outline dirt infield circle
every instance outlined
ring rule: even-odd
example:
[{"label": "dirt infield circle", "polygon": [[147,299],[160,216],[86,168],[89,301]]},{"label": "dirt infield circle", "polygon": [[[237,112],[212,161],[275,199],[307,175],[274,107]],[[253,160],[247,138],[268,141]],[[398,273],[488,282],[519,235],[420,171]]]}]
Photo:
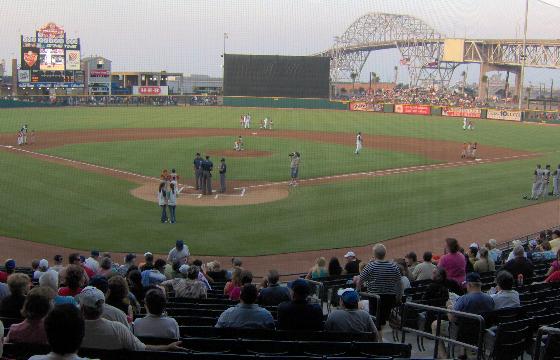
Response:
[{"label": "dirt infield circle", "polygon": [[[235,139],[239,134],[239,129],[184,129],[139,128],[135,129],[88,130],[76,131],[56,131],[37,134],[37,139],[35,144],[17,148],[14,143],[15,137],[11,134],[0,134],[0,150],[11,151],[15,153],[88,171],[116,177],[137,183],[139,187],[131,191],[132,195],[144,200],[155,202],[159,179],[126,171],[40,153],[37,150],[73,144],[138,140],[222,136],[231,136]],[[446,168],[512,160],[535,156],[536,154],[504,148],[489,146],[479,143],[478,154],[484,158],[477,161],[458,159],[462,144],[457,142],[404,137],[376,135],[363,135],[364,147],[369,148],[403,152],[422,156],[437,161],[437,164],[410,167],[401,169],[393,169],[347,174],[340,174],[310,179],[301,179],[300,186],[315,185],[363,178],[432,170]],[[215,192],[211,195],[203,195],[190,184],[179,184],[179,188],[182,189],[178,204],[190,206],[230,206],[259,204],[281,200],[289,196],[290,188],[287,181],[265,183],[256,181],[246,182],[228,181],[228,189],[224,194]],[[304,131],[279,130],[277,131],[253,132],[245,136],[285,138],[345,145],[353,147],[355,139],[353,134]],[[248,150],[238,151],[229,149],[208,151],[209,155],[220,157],[255,157],[270,156],[273,152]],[[219,176],[213,176],[213,187],[217,189]]]}]

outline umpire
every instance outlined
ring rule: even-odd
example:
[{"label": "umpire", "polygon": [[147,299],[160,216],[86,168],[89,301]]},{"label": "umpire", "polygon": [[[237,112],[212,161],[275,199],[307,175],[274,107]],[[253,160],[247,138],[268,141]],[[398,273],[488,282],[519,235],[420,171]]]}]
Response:
[{"label": "umpire", "polygon": [[212,195],[212,177],[211,172],[213,169],[213,164],[209,156],[205,156],[205,160],[203,160],[201,164],[202,172],[202,194],[205,195]]},{"label": "umpire", "polygon": [[225,162],[225,158],[222,158],[220,162],[219,170],[220,178],[220,191],[221,193],[225,193],[226,191],[226,176],[227,166]]},{"label": "umpire", "polygon": [[197,190],[201,189],[202,185],[202,167],[201,167],[203,160],[200,154],[201,153],[196,153],[196,155],[193,162],[193,167],[195,175],[195,184],[196,190]]}]

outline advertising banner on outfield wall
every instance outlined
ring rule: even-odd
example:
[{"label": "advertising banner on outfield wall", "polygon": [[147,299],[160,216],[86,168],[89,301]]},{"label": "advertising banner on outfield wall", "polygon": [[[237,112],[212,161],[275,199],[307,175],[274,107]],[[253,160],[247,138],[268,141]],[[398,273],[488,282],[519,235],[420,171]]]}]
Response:
[{"label": "advertising banner on outfield wall", "polygon": [[147,95],[156,96],[164,96],[168,95],[168,86],[133,86],[133,95],[141,95],[145,96]]},{"label": "advertising banner on outfield wall", "polygon": [[396,104],[395,107],[395,112],[398,113],[408,114],[423,115],[430,115],[431,113],[431,106],[427,105],[423,105],[403,104]]},{"label": "advertising banner on outfield wall", "polygon": [[479,108],[472,108],[452,107],[443,107],[442,110],[442,116],[457,117],[480,118],[481,116],[481,109]]},{"label": "advertising banner on outfield wall", "polygon": [[351,111],[355,111],[374,112],[383,112],[383,104],[375,104],[364,102],[351,102],[349,107]]},{"label": "advertising banner on outfield wall", "polygon": [[519,111],[511,110],[502,110],[488,109],[487,114],[487,118],[490,119],[504,120],[515,121],[521,121],[522,115],[523,114]]}]

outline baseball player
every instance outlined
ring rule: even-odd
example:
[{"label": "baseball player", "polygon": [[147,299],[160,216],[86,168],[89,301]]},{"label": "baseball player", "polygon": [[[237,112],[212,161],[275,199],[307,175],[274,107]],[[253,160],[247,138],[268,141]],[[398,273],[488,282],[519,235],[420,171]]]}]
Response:
[{"label": "baseball player", "polygon": [[356,138],[356,145],[355,154],[358,156],[363,146],[363,141],[361,133],[362,132],[358,132]]},{"label": "baseball player", "polygon": [[26,145],[27,143],[27,138],[28,126],[26,123],[22,128],[21,130],[23,135],[22,136],[22,145]]},{"label": "baseball player", "polygon": [[542,180],[543,171],[540,164],[538,164],[534,172],[534,179],[532,187],[531,198],[531,200],[537,200],[539,195],[539,192]]},{"label": "baseball player", "polygon": [[555,171],[554,170],[553,177],[553,196],[560,196],[560,191],[559,187],[560,183],[560,163]]},{"label": "baseball player", "polygon": [[240,120],[240,124],[241,128],[244,128],[245,123],[245,119],[246,115],[244,114],[242,114]]},{"label": "baseball player", "polygon": [[547,197],[549,192],[549,188],[551,169],[550,171],[551,165],[547,164],[544,169],[539,193],[539,197]]},{"label": "baseball player", "polygon": [[299,152],[294,152],[289,155],[291,159],[290,165],[291,173],[291,180],[289,184],[291,186],[297,186],[297,181],[299,173],[300,157],[300,156]]},{"label": "baseball player", "polygon": [[244,144],[242,136],[238,136],[238,138],[234,143],[234,150],[237,151],[243,151],[244,149]]},{"label": "baseball player", "polygon": [[251,116],[252,115],[248,114],[245,116],[244,127],[246,129],[250,129],[251,123]]},{"label": "baseball player", "polygon": [[463,145],[462,151],[461,154],[461,158],[463,159],[467,157],[468,153],[469,144],[465,142]]},{"label": "baseball player", "polygon": [[17,145],[19,146],[23,145],[23,131],[19,130],[17,133]]},{"label": "baseball player", "polygon": [[196,153],[196,155],[193,162],[193,167],[195,178],[195,186],[196,190],[200,190],[202,186],[202,169],[201,165],[203,160],[200,154],[201,153]]},{"label": "baseball player", "polygon": [[202,169],[202,194],[205,195],[212,195],[212,177],[211,172],[213,169],[213,164],[209,156],[206,156],[201,165]]},{"label": "baseball player", "polygon": [[471,146],[470,151],[470,155],[472,159],[476,159],[477,146],[477,142],[474,142]]},{"label": "baseball player", "polygon": [[463,130],[467,130],[468,122],[468,121],[466,117],[464,117],[463,120]]},{"label": "baseball player", "polygon": [[473,120],[468,120],[468,122],[467,129],[470,130],[474,130],[474,125],[472,121]]},{"label": "baseball player", "polygon": [[220,193],[225,193],[226,191],[226,176],[227,166],[225,162],[225,158],[222,158],[220,162],[219,170],[220,180]]}]

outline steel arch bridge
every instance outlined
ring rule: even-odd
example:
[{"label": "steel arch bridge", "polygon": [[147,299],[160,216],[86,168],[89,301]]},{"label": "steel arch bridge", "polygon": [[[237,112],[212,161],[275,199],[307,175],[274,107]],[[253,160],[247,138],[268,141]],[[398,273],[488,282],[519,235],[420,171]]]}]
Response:
[{"label": "steel arch bridge", "polygon": [[330,49],[317,55],[331,56],[331,78],[333,82],[351,80],[354,73],[359,76],[371,52],[377,50],[397,48],[401,55],[401,64],[408,67],[411,85],[417,85],[440,84],[444,86],[448,86],[455,69],[459,64],[455,63],[442,62],[444,35],[440,33],[423,21],[412,16],[383,13],[368,13],[351,24],[342,36],[336,37],[334,46]]}]

